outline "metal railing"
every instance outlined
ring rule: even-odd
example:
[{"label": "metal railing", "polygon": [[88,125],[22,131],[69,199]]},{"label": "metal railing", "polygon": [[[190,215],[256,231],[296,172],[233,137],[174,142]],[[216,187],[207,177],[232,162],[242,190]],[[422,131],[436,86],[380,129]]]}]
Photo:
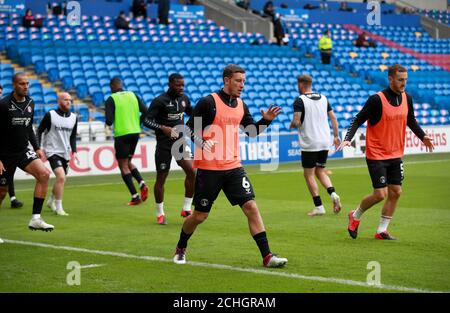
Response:
[{"label": "metal railing", "polygon": [[421,20],[421,24],[422,26],[433,38],[438,39],[445,39],[450,38],[450,26],[440,23],[437,21],[431,18],[422,15]]},{"label": "metal railing", "polygon": [[273,25],[269,19],[265,19],[249,11],[243,9],[230,2],[221,0],[202,0],[200,1],[205,8],[205,17],[212,20],[216,21],[218,24],[227,28],[233,32],[241,32],[260,33],[265,36],[269,40],[271,40],[273,36]]}]

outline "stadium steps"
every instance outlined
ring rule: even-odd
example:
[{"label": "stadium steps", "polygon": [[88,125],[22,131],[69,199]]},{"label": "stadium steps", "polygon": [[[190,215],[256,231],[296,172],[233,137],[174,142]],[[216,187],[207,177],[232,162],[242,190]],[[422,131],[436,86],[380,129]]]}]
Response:
[{"label": "stadium steps", "polygon": [[5,55],[1,54],[0,55],[0,63],[7,64],[12,64],[12,61],[5,57]]},{"label": "stadium steps", "polygon": [[361,28],[355,25],[347,24],[343,27],[349,31],[353,31],[357,33],[365,32],[367,36],[389,47],[396,49],[402,53],[408,54],[418,59],[423,60],[433,65],[439,66],[448,71],[450,71],[450,55],[446,54],[428,54],[420,53],[412,49],[403,46],[382,36],[377,35]]},{"label": "stadium steps", "polygon": [[56,93],[63,91],[59,88],[50,83],[43,75],[39,76],[34,72],[34,68],[32,66],[26,67],[21,66],[18,64],[9,59],[4,55],[0,55],[0,62],[2,63],[6,63],[10,64],[13,68],[15,73],[19,72],[23,72],[26,73],[29,79],[37,80],[43,87],[47,88],[51,88],[55,89]]},{"label": "stadium steps", "polygon": [[0,63],[6,64],[10,64],[14,69],[14,73],[21,72],[25,72],[29,78],[29,79],[38,80],[42,86],[42,87],[47,88],[53,88],[57,94],[61,92],[67,92],[71,95],[75,105],[82,103],[84,103],[88,105],[90,113],[98,111],[104,114],[104,111],[98,109],[94,106],[91,98],[89,97],[85,99],[81,99],[77,97],[76,90],[64,90],[62,87],[62,82],[58,81],[54,83],[50,82],[46,73],[39,75],[36,74],[33,66],[24,67],[15,62],[7,57],[3,52],[0,56]]},{"label": "stadium steps", "polygon": [[[44,88],[53,88],[57,94],[61,92],[67,92],[71,95],[75,105],[82,103],[86,103],[88,105],[90,113],[97,111],[90,98],[83,100],[78,98],[75,90],[63,90],[61,81],[58,81],[55,83],[51,83],[48,79],[46,74],[41,75],[37,75],[34,71],[34,66],[25,67],[21,66],[10,59],[5,55],[0,54],[0,63],[9,64],[13,67],[15,73],[22,72],[26,73],[29,79],[37,80]],[[105,111],[99,111],[103,113]]]}]

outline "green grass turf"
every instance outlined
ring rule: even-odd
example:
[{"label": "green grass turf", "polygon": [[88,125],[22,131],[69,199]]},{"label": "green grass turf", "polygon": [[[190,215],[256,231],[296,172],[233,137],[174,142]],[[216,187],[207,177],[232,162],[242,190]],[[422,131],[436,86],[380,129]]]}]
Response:
[{"label": "green grass turf", "polygon": [[[379,221],[381,205],[374,207],[363,216],[358,238],[352,241],[347,232],[347,213],[357,205],[363,196],[371,192],[370,179],[363,159],[345,160],[329,160],[328,166],[333,172],[331,177],[345,207],[339,215],[332,214],[331,203],[325,190],[321,187],[321,194],[328,213],[323,217],[309,218],[306,213],[314,207],[299,164],[284,164],[275,172],[261,172],[257,166],[247,168],[266,227],[271,250],[290,260],[286,268],[266,271],[366,282],[368,261],[378,261],[381,266],[381,280],[382,284],[437,291],[450,291],[450,195],[448,187],[450,175],[450,154],[429,154],[405,157],[405,178],[402,197],[390,226],[390,232],[400,240],[393,242],[378,241],[372,238]],[[395,290],[356,286],[327,281],[323,282],[201,266],[181,266],[166,262],[128,258],[7,243],[0,245],[0,292],[294,292],[391,292]],[[60,217],[53,215],[45,206],[43,216],[47,222],[56,225],[53,233],[30,232],[27,227],[31,212],[33,181],[16,181],[17,197],[26,203],[22,209],[10,209],[8,197],[0,210],[0,238],[88,249],[125,253],[137,256],[152,256],[171,260],[183,220],[179,215],[184,195],[182,172],[172,172],[166,185],[165,209],[169,224],[164,227],[156,224],[152,192],[143,206],[126,207],[129,196],[119,176],[69,177],[64,197],[64,208],[71,216]],[[248,231],[247,221],[239,207],[231,207],[222,193],[215,203],[208,220],[199,227],[189,242],[188,261],[202,262],[264,271],[258,249]],[[81,269],[81,286],[67,286],[66,277],[70,270],[65,268],[69,261],[78,261],[81,265],[104,264],[100,267]],[[144,173],[146,180],[152,187],[155,173]]]}]

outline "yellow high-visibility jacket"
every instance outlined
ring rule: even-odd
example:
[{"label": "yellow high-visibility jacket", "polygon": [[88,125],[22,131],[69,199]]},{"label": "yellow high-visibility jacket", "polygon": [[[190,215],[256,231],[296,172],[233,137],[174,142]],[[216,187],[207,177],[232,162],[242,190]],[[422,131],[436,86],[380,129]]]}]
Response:
[{"label": "yellow high-visibility jacket", "polygon": [[321,50],[325,50],[332,49],[332,42],[331,38],[330,38],[326,36],[322,36],[319,41],[319,49]]}]

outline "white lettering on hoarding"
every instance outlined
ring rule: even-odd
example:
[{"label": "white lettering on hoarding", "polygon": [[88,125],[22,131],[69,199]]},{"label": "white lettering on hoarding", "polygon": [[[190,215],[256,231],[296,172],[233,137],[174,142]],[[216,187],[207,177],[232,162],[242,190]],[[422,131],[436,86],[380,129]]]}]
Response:
[{"label": "white lettering on hoarding", "polygon": [[240,142],[240,146],[241,158],[242,161],[253,161],[260,160],[264,161],[272,159],[278,158],[279,154],[279,141],[273,141],[271,142]]},{"label": "white lettering on hoarding", "polygon": [[[450,152],[450,144],[448,140],[450,133],[450,127],[446,126],[426,126],[422,127],[425,132],[433,141],[435,148],[434,152]],[[365,157],[365,137],[366,129],[359,129],[354,136],[350,147],[344,148],[343,158]],[[428,153],[425,146],[419,138],[408,128],[406,132],[405,141],[405,155],[412,154]]]}]

